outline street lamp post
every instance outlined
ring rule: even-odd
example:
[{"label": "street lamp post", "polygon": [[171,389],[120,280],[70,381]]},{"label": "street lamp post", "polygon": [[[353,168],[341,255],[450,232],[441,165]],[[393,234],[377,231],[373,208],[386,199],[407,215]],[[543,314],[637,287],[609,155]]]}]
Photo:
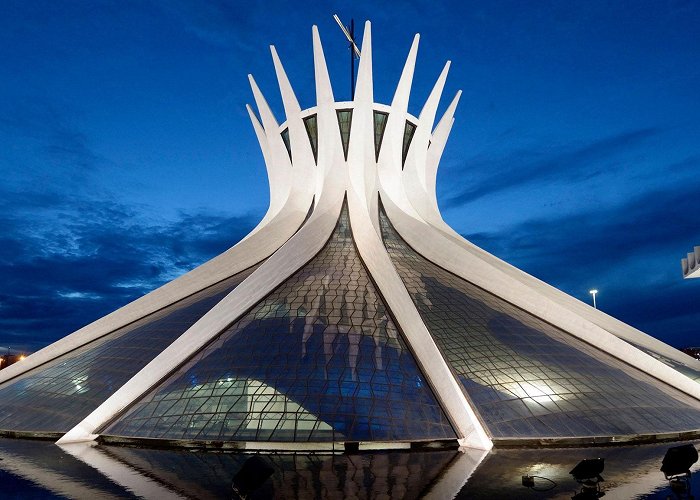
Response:
[{"label": "street lamp post", "polygon": [[593,289],[588,292],[592,295],[593,301],[593,305],[597,310],[596,299],[596,295],[598,292],[598,290],[597,289]]}]

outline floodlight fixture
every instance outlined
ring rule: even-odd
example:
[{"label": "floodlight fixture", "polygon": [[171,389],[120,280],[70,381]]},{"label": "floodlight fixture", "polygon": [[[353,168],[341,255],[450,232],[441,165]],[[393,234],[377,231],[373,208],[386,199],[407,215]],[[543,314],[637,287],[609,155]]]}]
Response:
[{"label": "floodlight fixture", "polygon": [[604,469],[604,458],[596,458],[594,459],[585,459],[579,462],[570,472],[576,481],[580,482],[592,479],[596,479],[600,481],[604,480],[600,476]]},{"label": "floodlight fixture", "polygon": [[587,499],[600,498],[606,494],[600,488],[600,482],[604,481],[601,475],[604,469],[604,458],[596,458],[594,459],[585,459],[578,463],[570,472],[570,473],[578,483],[582,485],[581,491],[572,498],[579,499]]},{"label": "floodlight fixture", "polygon": [[698,461],[698,453],[694,445],[689,444],[669,448],[667,451],[662,462],[661,470],[665,475],[667,480],[672,477],[683,474],[690,474],[689,468]]},{"label": "floodlight fixture", "polygon": [[660,469],[664,474],[665,478],[669,481],[669,486],[678,498],[693,498],[691,494],[691,476],[690,467],[698,461],[698,453],[693,443],[674,447],[668,449],[662,461],[662,465]]}]

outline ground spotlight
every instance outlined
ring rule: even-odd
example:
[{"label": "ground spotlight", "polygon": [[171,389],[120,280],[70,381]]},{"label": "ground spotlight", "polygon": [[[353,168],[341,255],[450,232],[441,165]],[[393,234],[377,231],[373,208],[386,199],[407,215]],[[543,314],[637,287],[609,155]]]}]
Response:
[{"label": "ground spotlight", "polygon": [[662,465],[660,469],[669,483],[671,490],[680,498],[694,498],[691,496],[690,467],[698,461],[698,453],[694,445],[690,444],[669,448],[662,461]]},{"label": "ground spotlight", "polygon": [[571,498],[577,500],[600,498],[606,494],[600,488],[600,483],[604,481],[601,475],[604,469],[604,458],[597,458],[595,459],[584,459],[569,472],[581,486],[581,491]]},{"label": "ground spotlight", "polygon": [[274,472],[272,465],[265,459],[258,455],[254,455],[245,461],[243,465],[233,479],[232,487],[234,492],[239,498],[244,499],[253,492],[262,486],[263,484]]},{"label": "ground spotlight", "polygon": [[[557,486],[556,482],[548,478],[540,476],[535,476],[527,474],[522,476],[521,480],[523,486],[538,492],[543,492],[551,490]],[[535,479],[540,479],[539,483],[545,481],[544,485],[540,484],[539,486],[536,486]]]}]

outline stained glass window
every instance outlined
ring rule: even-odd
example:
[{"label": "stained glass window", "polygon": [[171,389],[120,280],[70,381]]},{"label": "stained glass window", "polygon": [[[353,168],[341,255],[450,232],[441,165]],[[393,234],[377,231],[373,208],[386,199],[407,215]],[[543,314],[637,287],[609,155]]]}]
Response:
[{"label": "stained glass window", "polygon": [[374,111],[374,133],[375,155],[375,160],[378,161],[379,154],[388,117],[388,113],[376,111]]},{"label": "stained glass window", "polygon": [[200,318],[251,273],[255,268],[251,268],[77,349],[5,383],[0,388],[0,430],[66,433],[113,393]]},{"label": "stained glass window", "polygon": [[134,437],[236,441],[330,441],[455,439],[455,434],[373,285],[354,247],[345,207],[334,233],[322,251],[311,261],[114,422],[102,430],[101,434]]},{"label": "stained glass window", "polygon": [[692,398],[470,283],[444,270],[417,253],[402,240],[383,211],[380,215],[382,233],[387,250],[435,341],[494,438],[557,437],[574,437],[649,434],[700,429],[700,404]]},{"label": "stained glass window", "polygon": [[317,116],[318,115],[314,114],[304,118],[304,123],[311,145],[314,157],[315,162],[317,162],[318,150],[318,139],[317,120]]},{"label": "stained glass window", "polygon": [[347,161],[349,142],[350,133],[352,120],[353,109],[345,109],[343,110],[337,110],[337,115],[342,144],[345,160]]}]

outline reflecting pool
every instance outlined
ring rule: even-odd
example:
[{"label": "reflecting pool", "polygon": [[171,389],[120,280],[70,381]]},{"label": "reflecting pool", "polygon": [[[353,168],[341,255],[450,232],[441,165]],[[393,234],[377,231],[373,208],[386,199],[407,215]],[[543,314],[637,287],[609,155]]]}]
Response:
[{"label": "reflecting pool", "polygon": [[[498,449],[487,452],[468,450],[427,450],[313,454],[269,453],[257,455],[248,453],[152,449],[99,445],[74,445],[60,447],[51,442],[8,439],[0,439],[0,498],[22,499],[43,498],[109,499],[116,498],[193,499],[240,498],[239,494],[252,498],[477,498],[569,499],[581,490],[568,472],[584,458],[605,458],[602,487],[606,499],[656,499],[675,498],[659,468],[667,450],[682,443],[611,447],[554,449]],[[700,493],[700,475],[697,462],[692,468],[691,486],[696,495]],[[535,476],[534,489],[522,486],[522,475]]]}]

